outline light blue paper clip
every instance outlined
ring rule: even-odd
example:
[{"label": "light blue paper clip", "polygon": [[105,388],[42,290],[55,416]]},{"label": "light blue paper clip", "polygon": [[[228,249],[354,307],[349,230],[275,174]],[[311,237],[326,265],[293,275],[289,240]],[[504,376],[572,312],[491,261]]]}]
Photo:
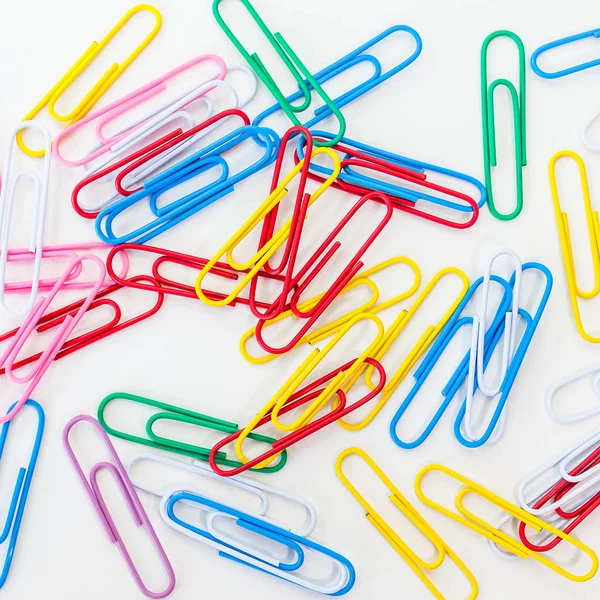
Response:
[{"label": "light blue paper clip", "polygon": [[570,75],[593,67],[600,66],[600,59],[585,62],[575,66],[556,71],[548,72],[543,70],[539,67],[538,62],[540,55],[552,49],[584,39],[589,38],[600,38],[600,29],[594,29],[592,30],[569,36],[543,45],[534,51],[530,60],[533,71],[540,77],[547,79],[555,79]]},{"label": "light blue paper clip", "polygon": [[[340,596],[346,594],[355,584],[355,570],[349,560],[336,552],[300,535],[284,529],[264,519],[250,515],[189,491],[175,491],[164,496],[161,502],[161,515],[169,525],[184,534],[217,550],[220,556],[308,589],[330,596]],[[235,536],[224,532],[217,532],[216,519],[229,519],[242,529],[272,541],[286,549],[287,557],[278,558],[261,549],[256,545],[234,544]],[[329,582],[314,581],[296,573],[304,564],[307,552],[312,552],[329,556],[336,567],[337,575]],[[206,529],[187,522],[176,515],[175,506],[180,502],[189,506],[197,506],[199,510],[206,514]]]},{"label": "light blue paper clip", "polygon": [[[42,408],[35,400],[28,399],[23,406],[33,408],[38,414],[38,423],[31,455],[27,467],[20,467],[18,474],[3,530],[0,535],[0,544],[4,544],[9,538],[8,548],[0,577],[0,589],[4,586],[10,571],[22,522],[38,456],[45,426],[45,416]],[[4,422],[0,435],[0,458],[2,457],[9,430],[13,421]],[[15,403],[9,409],[8,414],[14,408]],[[21,414],[28,412],[24,410]],[[18,415],[15,419],[19,419]]]},{"label": "light blue paper clip", "polygon": [[[114,245],[125,243],[145,243],[232,192],[237,184],[271,164],[276,158],[280,140],[275,132],[267,128],[252,126],[243,126],[146,181],[139,190],[106,207],[98,214],[95,224],[96,233],[103,242]],[[264,151],[260,158],[237,173],[232,174],[229,165],[221,155],[249,139],[255,141],[259,139],[264,141],[261,145]],[[113,228],[115,220],[130,208],[146,200],[155,218],[145,224],[122,235],[116,236]],[[169,190],[211,169],[220,169],[220,174],[213,182],[162,207],[158,205],[160,197]]]},{"label": "light blue paper clip", "polygon": [[[363,82],[333,100],[334,104],[340,109],[365,94],[392,77],[413,63],[418,57],[422,50],[422,40],[416,30],[406,25],[398,25],[391,27],[313,76],[320,86],[359,64],[367,62],[373,66],[374,72]],[[380,42],[397,32],[406,33],[413,37],[415,42],[415,48],[412,54],[384,73],[379,59],[365,52]],[[332,114],[331,108],[324,104],[314,111],[315,116],[303,124],[308,130]],[[253,125],[259,125],[268,117],[283,109],[279,104],[275,104],[259,114],[253,121]],[[286,98],[287,103],[291,103],[305,96],[303,91],[299,90]],[[305,81],[305,85],[312,90],[311,86]],[[332,134],[331,138],[336,137]]]}]

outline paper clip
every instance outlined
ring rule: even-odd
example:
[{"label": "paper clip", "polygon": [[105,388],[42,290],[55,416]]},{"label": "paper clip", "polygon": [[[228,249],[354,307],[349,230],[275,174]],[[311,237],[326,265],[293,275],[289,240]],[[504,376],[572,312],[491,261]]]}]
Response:
[{"label": "paper clip", "polygon": [[310,72],[280,33],[272,34],[249,0],[239,0],[281,59],[287,69],[297,82],[304,99],[300,104],[293,104],[289,102],[259,57],[257,53],[250,54],[225,22],[220,13],[220,5],[224,0],[213,0],[213,14],[217,22],[230,40],[269,90],[295,127],[301,125],[296,114],[309,108],[312,103],[312,99],[310,89],[314,89],[337,120],[339,124],[339,131],[333,143],[337,143],[344,134],[346,127],[346,121],[339,109],[321,87],[318,81]]},{"label": "paper clip", "polygon": [[[75,470],[84,488],[111,543],[117,545],[139,589],[146,597],[158,599],[167,597],[173,590],[175,586],[175,576],[168,558],[143,507],[120,459],[110,440],[95,418],[85,415],[81,415],[70,420],[65,427],[62,437],[64,447]],[[161,592],[152,592],[146,587],[141,578],[108,510],[99,488],[97,477],[102,470],[108,471],[116,481],[130,510],[135,523],[137,527],[144,527],[165,569],[168,579],[168,586]],[[88,476],[86,476],[73,450],[69,439],[69,435],[74,426],[82,422],[88,423],[96,429],[111,457],[113,462],[98,462],[92,467]]]},{"label": "paper clip", "polygon": [[[419,56],[422,50],[422,41],[417,31],[406,25],[396,25],[384,31],[337,61],[314,75],[314,79],[321,85],[348,71],[355,66],[367,63],[373,68],[373,73],[366,80],[334,99],[333,104],[340,109],[362,96],[401,71],[413,63]],[[387,71],[383,72],[382,66],[379,60],[366,52],[374,46],[396,33],[407,34],[414,39],[415,49],[409,56]],[[314,110],[314,116],[302,125],[309,130],[332,114],[332,109],[327,105],[323,105]],[[304,87],[299,83],[299,90],[285,99],[290,105],[302,98],[307,99],[306,89],[319,91],[308,80],[304,80]],[[266,118],[283,109],[278,103],[261,112],[255,119],[253,125],[260,125]],[[331,141],[325,141],[326,145],[335,144],[334,140],[340,136],[331,133]]]},{"label": "paper clip", "polygon": [[[211,306],[224,306],[231,303],[250,282],[258,272],[284,243],[291,233],[297,234],[291,231],[293,224],[299,221],[293,217],[285,222],[255,254],[244,262],[239,262],[233,258],[233,252],[245,237],[265,218],[272,213],[273,209],[281,202],[287,193],[287,186],[303,171],[304,161],[300,161],[282,180],[261,205],[203,268],[198,274],[195,285],[196,292],[200,300]],[[216,300],[208,297],[202,288],[202,282],[206,276],[217,264],[223,256],[226,256],[227,263],[237,271],[243,271],[247,273],[237,284],[232,292],[223,299]],[[323,154],[332,159],[334,167],[332,176],[307,198],[306,210],[316,201],[333,182],[339,171],[339,161],[333,152],[327,148],[317,148],[312,152],[312,157]],[[280,155],[286,151],[282,143],[279,150]]]},{"label": "paper clip", "polygon": [[530,61],[532,69],[538,76],[547,79],[555,79],[598,66],[600,63],[600,59],[596,59],[557,71],[546,72],[539,67],[538,62],[540,55],[552,49],[588,38],[596,38],[600,37],[600,29],[594,29],[589,31],[584,32],[563,38],[543,45],[534,51]]},{"label": "paper clip", "polygon": [[[29,494],[39,453],[45,426],[45,416],[42,408],[35,400],[28,399],[24,404],[37,412],[37,426],[32,449],[27,467],[20,467],[15,485],[9,510],[0,540],[0,545],[9,540],[3,567],[0,576],[0,589],[4,586],[10,571],[26,506],[27,499]],[[3,453],[11,424],[9,420],[3,424],[0,434],[0,459]],[[13,410],[14,405],[9,408],[9,413]]]},{"label": "paper clip", "polygon": [[[390,434],[395,444],[404,449],[412,449],[418,447],[427,439],[446,411],[461,386],[467,378],[470,354],[469,350],[458,364],[457,368],[441,392],[443,400],[429,423],[425,426],[423,431],[412,441],[401,440],[397,431],[398,423],[411,404],[440,358],[451,342],[462,328],[473,323],[473,317],[461,316],[467,305],[483,282],[483,276],[473,283],[454,312],[432,345],[413,375],[415,382],[410,391],[394,415],[390,424]],[[512,299],[512,290],[509,283],[493,274],[491,280],[500,285],[503,294],[494,317],[488,328],[486,335],[486,347],[490,345],[492,338],[503,321]]]},{"label": "paper clip", "polygon": [[[83,317],[94,300],[105,279],[105,269],[104,264],[98,257],[91,255],[82,255],[71,260],[63,274],[57,281],[47,297],[40,297],[4,352],[0,357],[0,369],[5,369],[6,377],[16,384],[27,384],[20,398],[6,416],[0,417],[0,423],[10,421],[22,408],[73,331]],[[16,360],[19,353],[27,342],[32,332],[38,325],[45,312],[58,293],[69,274],[77,264],[87,260],[91,261],[98,266],[99,274],[96,283],[75,314],[67,316],[61,324],[52,340],[26,375],[19,377],[12,372],[17,366]]]},{"label": "paper clip", "polygon": [[266,485],[261,482],[241,477],[222,478],[215,474],[207,464],[196,461],[192,464],[150,454],[139,454],[130,463],[127,470],[133,485],[138,489],[162,499],[168,492],[141,484],[132,476],[132,472],[137,464],[144,461],[168,466],[181,471],[186,471],[197,475],[201,478],[219,481],[228,486],[244,490],[257,497],[260,502],[260,508],[257,512],[257,516],[267,519],[274,524],[278,524],[268,516],[270,504],[269,496],[276,496],[302,508],[308,518],[300,528],[286,526],[288,530],[305,537],[311,534],[316,526],[317,518],[316,510],[312,503],[300,496]]},{"label": "paper clip", "polygon": [[[140,444],[155,449],[174,453],[207,462],[211,449],[174,440],[158,435],[153,428],[158,421],[168,421],[189,424],[197,427],[230,434],[238,431],[238,425],[233,423],[191,411],[177,406],[122,392],[107,395],[98,406],[97,417],[99,422],[108,434],[130,442]],[[138,436],[120,431],[107,424],[104,414],[107,406],[115,400],[120,401],[128,401],[160,410],[147,420],[145,427],[146,437]],[[287,454],[284,450],[275,465],[261,469],[261,473],[270,473],[279,471],[284,467],[287,461]],[[238,467],[242,464],[235,460],[228,458],[226,452],[218,452],[215,456],[216,463],[232,467]],[[270,444],[275,442],[274,438],[252,433],[250,437],[255,441]]]},{"label": "paper clip", "polygon": [[[0,188],[0,311],[14,317],[19,317],[28,313],[33,307],[37,294],[41,264],[50,171],[51,158],[49,153],[45,156],[42,176],[32,171],[19,171],[11,175],[11,165],[15,142],[18,138],[18,134],[25,129],[35,129],[42,133],[45,147],[49,152],[51,143],[49,131],[41,125],[30,121],[24,121],[13,130],[10,137],[2,179],[3,184]],[[31,292],[26,306],[20,310],[12,310],[7,307],[4,298],[6,282],[6,268],[8,260],[8,252],[9,236],[16,193],[20,181],[30,179],[35,188],[33,203],[34,211],[29,246],[29,250],[34,256]]]},{"label": "paper clip", "polygon": [[[125,287],[187,298],[197,301],[198,297],[193,286],[173,280],[161,274],[160,269],[161,265],[171,263],[191,269],[195,274],[207,264],[209,259],[172,251],[167,249],[139,244],[124,244],[113,247],[107,258],[107,271],[112,279],[117,283]],[[126,279],[116,273],[113,264],[116,256],[128,256],[128,251],[134,251],[157,255],[152,267],[152,277],[142,276],[148,281],[144,284],[137,278],[130,277]],[[234,281],[238,279],[240,274],[226,263],[218,262],[212,271],[211,275]],[[283,277],[269,274],[263,271],[259,271],[256,276],[283,282]],[[238,304],[251,305],[248,298],[238,297],[228,305],[235,306]],[[213,291],[206,291],[207,294],[217,299],[226,297],[224,293]],[[254,301],[257,307],[266,309],[272,305],[267,302]]]},{"label": "paper clip", "polygon": [[[146,181],[141,188],[134,192],[126,192],[125,197],[101,210],[96,219],[95,230],[101,240],[114,245],[131,242],[144,243],[150,240],[221,198],[229,194],[235,189],[235,185],[274,162],[280,139],[270,130],[248,126],[238,129],[199,151],[170,168]],[[262,156],[236,173],[231,173],[229,165],[222,155],[247,140],[255,140],[257,136],[268,140]],[[123,235],[116,235],[113,230],[115,219],[142,200],[148,200],[151,211],[157,218]],[[158,206],[158,201],[165,192],[195,177],[213,169],[219,169],[220,173],[215,181],[162,207]],[[217,121],[242,111],[225,111],[202,124],[203,128]],[[125,168],[116,179],[115,184],[119,187],[120,179],[129,170],[140,165],[139,161]],[[178,142],[177,138],[166,144],[160,152]],[[141,159],[142,164],[154,155],[152,151]],[[186,135],[193,131],[189,130]]]},{"label": "paper clip", "polygon": [[547,388],[545,396],[546,409],[553,420],[559,423],[568,424],[583,421],[600,414],[600,407],[593,408],[583,411],[566,415],[559,414],[554,407],[554,397],[559,390],[574,382],[589,376],[591,380],[591,387],[597,400],[600,400],[600,365],[596,364],[579,370],[554,382]]},{"label": "paper clip", "polygon": [[[365,451],[355,447],[344,450],[337,458],[335,465],[336,474],[343,484],[366,512],[365,516],[369,521],[400,556],[438,600],[447,600],[441,593],[427,575],[426,572],[435,570],[442,565],[447,557],[454,562],[470,583],[471,592],[467,600],[474,600],[478,594],[478,583],[468,568],[444,541],[401,493],[390,479]],[[436,558],[431,561],[424,560],[415,553],[389,525],[350,481],[342,469],[343,462],[350,456],[358,456],[365,462],[390,492],[389,499],[394,505],[425,537],[434,546],[436,553]]]},{"label": "paper clip", "polygon": [[[159,32],[162,24],[162,16],[156,8],[148,4],[140,4],[130,9],[118,22],[100,42],[93,42],[85,52],[57,83],[23,119],[25,121],[31,120],[47,107],[50,115],[55,121],[72,124],[85,116],[91,108],[145,49]],[[122,63],[114,63],[75,107],[72,111],[65,115],[58,114],[56,104],[65,92],[82,74],[92,62],[127,24],[139,12],[150,12],[156,20],[153,27],[140,44]],[[45,150],[32,150],[24,143],[22,131],[17,134],[17,143],[23,152],[32,157],[43,157],[48,150],[47,144]]]},{"label": "paper clip", "polygon": [[[472,410],[473,394],[481,387],[479,378],[468,379],[467,395],[455,421],[454,429],[457,440],[463,445],[469,448],[476,448],[488,442],[495,443],[501,436],[504,430],[505,422],[505,415],[504,410],[516,378],[548,302],[553,286],[553,278],[551,273],[543,264],[532,262],[523,264],[522,271],[538,271],[545,279],[544,290],[536,311],[533,315],[523,308],[518,308],[518,314],[525,322],[525,330],[516,346],[515,340],[505,345],[514,346],[514,355],[508,363],[508,367],[497,390],[497,405],[483,434],[478,439],[472,432]],[[484,351],[482,367],[486,367],[500,339],[509,328],[508,317],[496,330],[492,339],[486,357]],[[513,274],[510,281],[510,285],[513,291],[512,297],[518,296],[518,288],[517,283],[520,272],[518,268]],[[473,352],[470,352],[470,369],[472,365]],[[495,390],[488,389],[486,395]],[[514,313],[511,322],[514,326]]]},{"label": "paper clip", "polygon": [[[549,165],[549,176],[560,241],[566,273],[570,299],[577,331],[587,342],[600,343],[600,336],[593,336],[585,331],[577,299],[592,299],[600,295],[600,223],[597,211],[592,208],[588,181],[584,162],[579,155],[570,151],[562,151],[555,154],[552,158]],[[594,273],[594,287],[589,291],[584,291],[578,282],[575,267],[571,237],[567,213],[561,210],[556,173],[556,163],[563,158],[569,158],[574,160],[578,166],[581,182],[588,233]]]},{"label": "paper clip", "polygon": [[[250,515],[200,495],[186,491],[174,490],[162,498],[160,509],[162,517],[169,526],[192,539],[217,550],[220,556],[321,594],[340,596],[350,591],[355,581],[355,571],[349,560],[336,552],[307,538],[277,526],[262,518]],[[299,572],[310,554],[317,554],[328,557],[334,566],[334,574],[330,580],[324,581],[303,575]],[[249,544],[224,527],[219,528],[219,522],[230,522],[243,531],[250,531],[270,542],[266,550]],[[203,517],[201,522],[189,523],[175,513],[175,508],[179,502],[198,509]]]},{"label": "paper clip", "polygon": [[[469,280],[465,273],[455,268],[445,268],[437,273],[422,291],[408,310],[402,309],[397,317],[386,331],[379,348],[371,357],[381,363],[386,354],[435,287],[444,278],[453,275],[457,276],[463,284],[461,291],[441,319],[434,325],[429,325],[416,343],[406,356],[394,374],[390,375],[387,369],[387,382],[382,391],[381,396],[373,406],[368,414],[359,421],[355,422],[339,419],[338,424],[347,430],[354,431],[362,430],[372,422],[380,412],[416,363],[438,336],[469,290]],[[368,367],[365,374],[366,382],[371,389],[376,388],[372,378],[373,368]],[[354,381],[350,380],[347,385],[353,385]]]},{"label": "paper clip", "polygon": [[[250,468],[267,466],[278,456],[281,451],[359,408],[377,396],[385,385],[386,380],[385,371],[379,363],[369,357],[380,342],[384,332],[383,325],[378,317],[367,313],[356,316],[343,327],[328,343],[322,351],[316,347],[284,384],[243,430],[237,432],[213,446],[209,458],[210,467],[220,476],[229,476],[236,475]],[[301,389],[298,389],[314,369],[323,361],[336,345],[360,321],[371,321],[377,328],[377,333],[374,339],[358,357]],[[279,430],[290,433],[274,442],[269,450],[261,455],[251,459],[247,458],[244,453],[243,443],[249,434],[270,421]],[[343,390],[344,386],[365,363],[374,366],[380,378],[379,384],[362,398],[346,407],[346,394]],[[226,471],[220,468],[214,460],[218,451],[227,444],[235,441],[236,455],[244,464],[240,467]],[[279,417],[309,402],[308,406],[292,423],[283,423]],[[315,418],[321,410],[330,400],[334,400],[334,408],[323,416]]]},{"label": "paper clip", "polygon": [[[523,42],[515,33],[501,29],[491,34],[484,40],[481,51],[481,84],[483,147],[485,178],[487,193],[487,202],[490,212],[496,219],[507,221],[514,219],[521,213],[523,206],[523,167],[527,166],[526,109],[526,76],[525,53]],[[497,154],[494,93],[498,87],[505,87],[510,93],[513,111],[515,150],[516,180],[516,207],[511,213],[500,213],[496,207],[493,194],[492,167],[497,167]],[[501,36],[511,39],[517,47],[519,55],[519,92],[513,83],[506,79],[496,79],[488,86],[487,54],[490,43]]]},{"label": "paper clip", "polygon": [[[592,578],[598,570],[598,558],[592,550],[574,538],[545,522],[447,467],[435,463],[422,469],[416,477],[415,486],[416,493],[420,500],[428,506],[481,535],[510,553],[521,559],[532,558],[562,576],[572,581],[583,582]],[[495,506],[517,520],[539,531],[548,532],[567,542],[587,555],[591,560],[591,567],[589,571],[581,576],[568,571],[542,554],[532,551],[522,543],[482,519],[467,508],[464,503],[465,496],[475,495]],[[458,512],[448,509],[427,497],[422,489],[422,483],[425,476],[432,472],[440,472],[463,484],[455,499],[455,505]]]},{"label": "paper clip", "polygon": [[[272,266],[267,261],[262,268],[268,273],[274,275],[283,275],[282,289],[278,297],[265,312],[261,312],[256,304],[256,298],[258,278],[254,277],[250,282],[249,295],[249,305],[252,312],[257,319],[274,318],[281,314],[285,309],[288,296],[293,286],[292,280],[297,256],[307,212],[313,198],[306,190],[306,185],[308,178],[309,162],[305,160],[299,173],[299,178],[292,218],[290,222],[290,231],[277,268]],[[308,154],[312,155],[313,149],[313,140],[309,131],[299,125],[289,129],[282,138],[272,178],[270,194],[279,188],[279,184],[286,146],[290,138],[297,134],[304,138],[309,149]],[[275,232],[280,203],[277,203],[269,213],[264,218],[258,247],[259,251],[272,240]],[[321,192],[320,188],[317,193]]]},{"label": "paper clip", "polygon": [[[517,487],[517,494],[520,506],[528,512],[543,519],[568,535],[600,505],[600,480],[597,465],[600,460],[600,435],[594,433],[543,464],[531,474],[521,480]],[[527,548],[536,552],[547,552],[556,547],[563,539],[547,533],[534,543],[527,536],[525,523],[519,523],[518,531],[520,539]],[[544,478],[545,484],[541,489],[538,484],[536,491],[532,495],[529,490],[537,480]],[[569,465],[575,456],[578,463],[574,468]],[[569,480],[564,479],[562,474],[568,469]],[[582,461],[581,454],[586,454]]]},{"label": "paper clip", "polygon": [[[42,260],[49,259],[74,258],[82,251],[87,254],[92,250],[107,250],[112,247],[100,242],[81,243],[52,245],[45,245],[42,249]],[[61,289],[87,289],[95,285],[95,281],[79,281],[82,270],[82,264],[78,263],[65,281]],[[7,256],[7,262],[23,262],[35,260],[35,254],[26,248],[21,249],[8,249]],[[17,293],[31,291],[34,281],[17,281],[5,283],[4,288],[5,293]],[[56,284],[57,278],[38,279],[37,291],[49,291]],[[129,263],[127,254],[120,257],[121,261],[119,276],[126,277],[129,269]],[[104,287],[113,285],[113,280],[107,275],[103,284]]]},{"label": "paper clip", "polygon": [[[419,288],[421,281],[421,275],[418,265],[411,259],[407,257],[394,257],[356,274],[337,296],[339,298],[361,287],[366,287],[371,293],[371,297],[360,306],[340,317],[307,333],[296,344],[295,348],[305,343],[314,344],[338,332],[344,325],[358,314],[367,313],[376,314],[412,296]],[[408,289],[390,299],[379,302],[379,289],[370,278],[391,266],[401,264],[408,266],[414,276],[414,281]],[[246,347],[248,341],[256,335],[257,325],[244,334],[240,341],[240,352],[248,362],[255,364],[262,364],[270,361],[282,355],[269,353],[261,357],[251,356]],[[297,321],[298,318],[291,309],[272,319],[266,319],[260,331],[287,320]],[[314,307],[325,294],[324,292],[299,305],[301,309]]]},{"label": "paper clip", "polygon": [[[227,67],[222,58],[213,54],[199,56],[175,68],[107,106],[89,114],[58,134],[54,141],[52,150],[57,162],[66,167],[78,167],[85,166],[110,152],[123,151],[132,146],[145,136],[163,126],[166,118],[172,115],[177,111],[205,96],[213,87],[205,85],[215,80],[223,80],[227,73]],[[103,132],[104,128],[118,117],[122,118],[125,114],[167,90],[171,80],[195,66],[207,62],[215,63],[217,71],[205,80],[195,83],[193,87],[144,116],[136,115],[136,122],[118,133],[106,136]],[[96,148],[80,159],[66,159],[61,153],[61,143],[86,125],[96,121],[95,138]]]},{"label": "paper clip", "polygon": [[[174,153],[187,148],[191,143],[195,143],[197,134],[209,133],[212,127],[232,117],[239,117],[243,125],[249,124],[249,119],[244,112],[236,109],[231,109],[215,115],[184,132],[181,128],[177,128],[159,139],[137,150],[131,154],[91,174],[82,180],[74,187],[71,198],[71,202],[74,209],[82,218],[95,219],[100,213],[100,209],[89,207],[84,207],[80,204],[79,195],[84,188],[108,176],[114,176],[116,194],[111,197],[113,201],[121,197],[128,197],[144,189],[143,185],[130,190],[125,189],[122,184],[124,179],[141,167],[145,168],[133,178],[133,183],[137,183],[150,172],[154,171],[172,158]],[[196,153],[185,162],[181,162],[164,172],[169,176],[173,168],[176,172],[181,164],[182,175],[188,174],[183,168],[189,164],[193,165],[194,159],[204,156],[201,152]],[[162,180],[160,175],[152,179]],[[198,174],[191,170],[192,176]],[[103,207],[108,203],[102,201]],[[149,185],[151,180],[145,181]]]},{"label": "paper clip", "polygon": [[[122,311],[120,305],[112,299],[106,297],[126,287],[119,284],[114,284],[97,293],[94,300],[86,310],[86,314],[102,306],[107,306],[114,312],[114,316],[104,324],[90,331],[73,338],[68,338],[63,343],[59,352],[55,355],[53,360],[58,360],[103,339],[116,334],[155,315],[162,308],[164,301],[164,294],[158,286],[154,286],[152,291],[157,291],[157,299],[155,304],[148,310],[126,320],[122,320]],[[87,299],[82,299],[42,316],[37,322],[36,331],[42,333],[62,325],[66,320],[76,316]],[[13,363],[12,370],[14,370],[35,362],[41,358],[41,352],[29,356]],[[151,278],[144,276],[134,276],[123,281],[133,285],[144,280],[150,285],[158,283]],[[18,334],[18,328],[0,335],[0,342],[13,338]],[[0,368],[0,375],[5,373],[5,368]]]},{"label": "paper clip", "polygon": [[[344,137],[339,143],[332,147],[343,155],[341,159],[341,172],[333,186],[351,194],[362,196],[373,191],[379,191],[390,197],[394,208],[439,224],[453,228],[464,229],[473,225],[478,219],[480,207],[484,205],[486,200],[486,190],[482,183],[466,174],[399,155]],[[428,172],[438,173],[446,177],[453,178],[473,186],[478,192],[479,200],[466,194],[429,181]],[[469,221],[456,221],[417,209],[416,205],[421,201],[469,215]],[[390,183],[389,176],[385,182],[373,176],[361,174],[357,169],[365,169],[393,177],[407,182],[406,186]],[[311,178],[322,182],[322,177],[329,174],[329,170],[321,165],[311,163]],[[314,138],[330,138],[332,134],[322,131],[313,131]],[[297,151],[297,158],[303,158],[305,153],[301,139]],[[442,196],[435,196],[434,191],[440,192]],[[443,195],[457,200],[445,199]]]},{"label": "paper clip", "polygon": [[[266,343],[262,336],[262,331],[265,321],[260,319],[255,330],[256,340],[263,350],[272,354],[284,354],[293,349],[310,330],[320,317],[336,298],[357,274],[364,265],[360,258],[372,244],[391,219],[393,212],[390,199],[378,193],[372,193],[365,196],[359,200],[327,237],[320,246],[294,276],[290,281],[289,289],[293,289],[290,299],[289,307],[293,314],[297,317],[305,320],[305,324],[288,343],[282,346],[276,346]],[[342,230],[360,209],[364,205],[369,202],[374,194],[380,196],[386,200],[386,213],[366,240],[345,267],[327,291],[315,301],[300,303],[300,296],[312,282],[330,260],[341,245],[336,239]]]}]

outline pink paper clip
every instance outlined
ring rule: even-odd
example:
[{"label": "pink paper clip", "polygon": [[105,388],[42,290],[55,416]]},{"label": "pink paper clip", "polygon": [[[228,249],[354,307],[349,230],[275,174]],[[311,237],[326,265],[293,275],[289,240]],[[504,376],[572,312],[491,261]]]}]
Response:
[{"label": "pink paper clip", "polygon": [[[58,134],[53,145],[53,154],[59,163],[68,167],[79,167],[88,164],[113,149],[113,147],[127,139],[133,144],[142,133],[139,129],[144,129],[147,134],[151,129],[160,127],[166,116],[199,99],[216,86],[205,84],[224,79],[227,73],[227,66],[219,56],[208,54],[194,58],[105,107],[86,116]],[[176,98],[165,103],[160,107],[138,119],[132,126],[112,136],[105,136],[102,129],[111,121],[168,89],[168,82],[176,76],[201,63],[213,61],[219,69],[216,73]],[[62,156],[59,145],[69,136],[91,122],[97,120],[95,132],[99,146],[83,158],[70,160]]]},{"label": "pink paper clip", "polygon": [[[93,255],[82,255],[72,259],[60,278],[56,282],[47,297],[40,297],[0,358],[0,368],[6,369],[6,376],[13,382],[19,384],[28,384],[21,397],[15,404],[12,410],[0,418],[0,424],[9,421],[16,416],[32,393],[48,369],[53,360],[86,312],[94,300],[106,277],[106,271],[105,266],[101,259]],[[99,273],[97,280],[82,305],[74,316],[68,316],[60,326],[52,340],[26,375],[21,377],[14,374],[13,367],[21,351],[51,303],[62,288],[72,271],[77,268],[78,264],[88,259],[98,265]]]},{"label": "pink paper clip", "polygon": [[[138,587],[145,596],[155,599],[165,598],[172,592],[175,586],[175,574],[164,549],[143,507],[127,473],[117,453],[108,436],[95,418],[85,415],[81,415],[70,420],[64,429],[62,438],[64,447],[76,472],[80,479],[102,525],[111,543],[117,545]],[[145,586],[117,528],[100,491],[97,478],[101,470],[107,470],[115,479],[124,497],[137,527],[144,527],[150,537],[160,559],[165,568],[168,578],[168,583],[165,590],[158,592],[152,592]],[[102,439],[112,458],[112,462],[98,462],[91,468],[88,479],[85,474],[73,450],[69,439],[69,435],[74,426],[81,422],[86,422],[94,427]]]},{"label": "pink paper clip", "polygon": [[[76,258],[81,251],[88,253],[92,250],[104,250],[109,251],[113,246],[100,242],[91,242],[87,243],[81,243],[54,245],[47,245],[42,248],[42,263],[44,258]],[[72,272],[68,276],[61,290],[72,289],[80,290],[92,288],[96,281],[77,281],[82,271],[82,263],[78,262]],[[35,254],[25,248],[21,249],[10,249],[7,254],[8,262],[20,262],[31,261],[35,260]],[[13,293],[30,292],[33,284],[31,280],[5,283],[4,289],[5,293]],[[125,252],[119,255],[121,262],[118,276],[122,279],[127,276],[129,269],[129,257]],[[39,279],[38,291],[50,291],[59,278],[53,278]],[[105,288],[114,284],[113,280],[107,274],[101,287]]]}]

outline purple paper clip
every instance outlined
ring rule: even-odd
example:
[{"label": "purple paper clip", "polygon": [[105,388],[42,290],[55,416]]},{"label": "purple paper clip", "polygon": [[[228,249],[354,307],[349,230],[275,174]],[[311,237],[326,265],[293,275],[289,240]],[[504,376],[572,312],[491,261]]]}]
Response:
[{"label": "purple paper clip", "polygon": [[[67,424],[63,432],[63,445],[81,481],[112,544],[117,544],[137,585],[145,596],[155,599],[165,598],[172,592],[175,586],[175,577],[173,569],[165,552],[130,480],[128,475],[109,438],[95,418],[85,415],[72,418]],[[96,475],[103,469],[108,470],[114,477],[128,505],[137,526],[144,526],[149,534],[167,573],[168,579],[168,584],[165,590],[160,592],[152,592],[145,586],[117,529],[99,489]],[[84,473],[70,444],[69,437],[72,428],[82,420],[94,426],[102,438],[114,462],[99,462],[92,467],[88,479]]]}]

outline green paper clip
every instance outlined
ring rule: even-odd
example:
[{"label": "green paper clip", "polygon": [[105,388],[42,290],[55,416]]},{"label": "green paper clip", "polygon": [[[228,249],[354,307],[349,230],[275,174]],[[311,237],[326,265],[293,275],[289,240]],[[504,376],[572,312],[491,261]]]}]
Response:
[{"label": "green paper clip", "polygon": [[[118,392],[109,395],[102,400],[98,407],[97,418],[103,428],[108,434],[121,439],[159,450],[171,452],[206,462],[212,449],[173,440],[160,436],[154,432],[153,427],[156,422],[160,420],[175,421],[229,434],[236,433],[239,429],[237,424],[218,419],[176,406],[132,394]],[[104,413],[108,404],[115,400],[122,400],[129,401],[162,410],[151,416],[146,423],[146,438],[116,430],[107,424]],[[276,464],[262,469],[252,469],[263,473],[272,473],[281,470],[287,462],[287,454],[284,450]],[[217,464],[223,465],[235,468],[243,465],[239,461],[228,459],[225,452],[218,452],[216,458]],[[270,445],[274,443],[276,439],[259,434],[251,433],[248,438]]]},{"label": "green paper clip", "polygon": [[[481,51],[481,85],[482,107],[483,150],[484,158],[485,180],[487,191],[487,201],[490,212],[497,219],[507,221],[514,219],[519,215],[523,207],[523,180],[522,169],[527,165],[526,148],[526,77],[525,52],[522,40],[511,31],[501,30],[491,34],[484,40]],[[503,214],[498,211],[494,202],[492,180],[492,167],[497,166],[496,135],[494,100],[494,93],[497,87],[505,87],[510,93],[513,111],[515,150],[516,178],[516,207],[511,213]],[[519,55],[519,93],[513,83],[506,79],[495,79],[488,87],[487,74],[487,58],[488,48],[491,42],[498,37],[508,37],[516,44]]]}]

